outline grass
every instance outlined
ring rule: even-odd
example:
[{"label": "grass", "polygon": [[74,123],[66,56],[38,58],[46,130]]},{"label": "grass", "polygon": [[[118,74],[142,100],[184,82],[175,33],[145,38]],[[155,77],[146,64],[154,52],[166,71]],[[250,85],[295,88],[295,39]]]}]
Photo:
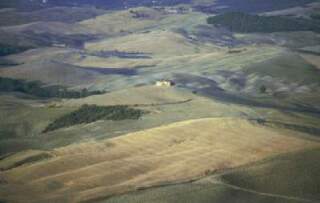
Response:
[{"label": "grass", "polygon": [[317,76],[320,72],[318,68],[306,62],[303,58],[298,55],[289,52],[273,58],[264,62],[251,65],[244,69],[245,74],[251,74],[255,73],[261,76],[270,76],[274,78],[278,78],[287,82],[298,83],[302,85],[315,84],[313,83],[320,84],[320,80]]},{"label": "grass", "polygon": [[225,27],[234,32],[247,33],[266,33],[279,32],[302,31],[311,31],[320,32],[320,28],[317,23],[311,20],[300,19],[296,18],[290,18],[279,16],[262,16],[254,15],[238,12],[231,12],[225,13],[217,16],[209,17],[207,20],[208,24],[213,24],[213,25]]},{"label": "grass", "polygon": [[86,97],[97,94],[101,94],[105,92],[101,91],[88,91],[87,89],[83,89],[79,91],[69,90],[67,88],[60,86],[45,86],[41,82],[37,81],[27,81],[23,80],[15,79],[0,77],[0,92],[19,92],[43,98],[50,98],[54,97],[61,98],[77,98]]},{"label": "grass", "polygon": [[96,31],[98,33],[103,33],[111,35],[120,34],[136,31],[142,30],[152,26],[160,20],[162,16],[160,12],[150,8],[144,8],[142,7],[133,9],[138,12],[143,12],[153,17],[145,19],[137,19],[133,17],[134,15],[128,10],[121,11],[117,11],[103,15],[90,19],[82,21],[81,24],[92,30]]},{"label": "grass", "polygon": [[[36,197],[39,201],[51,196],[53,201],[64,197],[71,190],[75,201],[86,201],[104,198],[110,195],[133,191],[139,188],[146,188],[158,185],[183,181],[187,181],[196,177],[201,177],[214,172],[239,166],[279,154],[304,149],[318,145],[317,143],[289,136],[292,132],[285,134],[281,134],[272,129],[261,127],[240,119],[215,118],[209,119],[191,120],[151,129],[105,140],[93,141],[71,145],[53,150],[56,158],[43,162],[38,162],[27,167],[20,167],[5,172],[5,177],[9,180],[14,176],[16,181],[23,183],[36,192],[46,188],[50,182],[55,181],[68,186],[67,193],[53,190],[47,190]],[[17,200],[21,198],[25,199],[33,195],[21,193],[18,197],[10,196],[16,188],[9,182],[5,187],[11,189],[11,194],[1,193]]]},{"label": "grass", "polygon": [[43,149],[47,145],[53,142],[48,140],[51,137],[43,137],[39,136],[48,124],[63,115],[74,110],[74,107],[64,107],[54,108],[46,106],[47,101],[37,100],[31,96],[24,99],[25,95],[7,95],[1,94],[0,97],[0,145],[0,155],[17,152],[30,149]]},{"label": "grass", "polygon": [[3,44],[0,44],[0,57],[2,56],[6,56],[8,55],[20,53],[25,51],[31,48],[29,47],[15,46]]},{"label": "grass", "polygon": [[127,106],[123,106],[119,105],[115,106],[108,106],[102,107],[104,106],[88,105],[84,105],[75,111],[65,115],[59,118],[52,123],[48,125],[48,127],[43,131],[44,133],[56,130],[61,128],[68,127],[79,124],[90,123],[100,120],[112,120],[116,121],[132,119],[139,119],[145,112],[141,110],[131,108]]},{"label": "grass", "polygon": [[0,60],[0,69],[1,67],[16,66],[21,64],[19,63],[17,63],[9,60],[1,59]]},{"label": "grass", "polygon": [[226,182],[243,188],[252,189],[259,192],[278,194],[297,197],[310,199],[315,201],[319,201],[320,197],[318,188],[320,187],[320,166],[317,161],[320,157],[320,148],[308,150],[278,157],[268,162],[259,164],[230,174],[224,175],[223,178]]},{"label": "grass", "polygon": [[171,31],[156,30],[148,33],[138,33],[116,38],[111,40],[109,39],[97,42],[87,43],[85,47],[91,51],[109,51],[116,50],[124,52],[138,52],[149,53],[153,56],[164,55],[168,55],[172,56],[174,53],[174,57],[188,54],[192,54],[198,52],[207,52],[211,49],[206,47],[197,51],[197,45],[192,43],[179,34]]},{"label": "grass", "polygon": [[[13,10],[3,11],[2,16],[0,23],[0,26],[10,26],[21,25],[40,21],[47,22],[56,22],[73,23],[84,20],[96,17],[96,16],[104,14],[107,11],[98,9],[91,7],[74,7],[70,8],[66,7],[56,7],[54,8],[34,9],[22,11],[20,10]],[[24,9],[26,9],[27,5],[23,5]],[[29,1],[28,4],[32,4]],[[0,3],[0,9],[1,7],[1,2]]]},{"label": "grass", "polygon": [[[61,105],[72,106],[77,106],[85,104],[88,104],[102,106],[127,105],[160,105],[164,103],[174,103],[188,100],[194,96],[187,91],[183,91],[182,89],[170,88],[160,88],[153,85],[145,85],[145,86],[129,88],[100,95],[91,96],[86,98],[79,99],[75,99],[67,100],[63,101]],[[131,100],[127,100],[128,97]]]},{"label": "grass", "polygon": [[[3,171],[8,170],[25,165],[30,164],[48,159],[52,157],[53,156],[48,153],[44,152],[41,151],[32,150],[24,152],[15,154],[10,156],[10,155],[4,158],[1,163],[0,166],[0,172],[1,170]],[[9,161],[5,161],[9,158],[7,157],[10,157]]]},{"label": "grass", "polygon": [[[50,101],[49,103],[37,100],[33,100],[22,95],[11,96],[3,95],[0,98],[0,115],[4,118],[0,124],[0,154],[19,151],[29,149],[46,149],[50,150],[54,148],[63,146],[89,139],[108,139],[128,133],[155,127],[189,119],[194,119],[206,117],[237,116],[244,111],[248,112],[248,109],[220,103],[195,95],[186,90],[175,88],[160,88],[153,86],[144,86],[142,87],[130,88],[101,95],[97,95],[79,99],[63,100],[61,103],[57,100]],[[87,125],[80,125],[63,130],[52,131],[50,134],[40,134],[48,125],[64,115],[72,112],[84,104],[103,106],[126,105],[133,106],[140,105],[140,108],[150,113],[144,115],[142,119],[117,121],[103,120]],[[192,101],[185,103],[179,103],[180,102],[192,99]],[[180,104],[162,105],[168,103],[178,103]]]},{"label": "grass", "polygon": [[314,13],[310,15],[311,18],[315,20],[320,20],[320,13]]},{"label": "grass", "polygon": [[[306,150],[275,157],[258,164],[255,164],[230,172],[225,175],[206,178],[190,183],[171,185],[160,187],[150,188],[145,190],[132,192],[127,194],[121,195],[98,201],[100,203],[118,203],[122,202],[133,203],[145,203],[149,202],[162,203],[191,203],[195,202],[208,203],[232,203],[236,200],[237,203],[293,203],[302,203],[306,201],[292,200],[283,198],[266,196],[255,192],[268,192],[272,194],[290,195],[294,197],[311,198],[316,202],[319,197],[317,190],[319,187],[319,164],[317,164],[320,150],[319,149]],[[225,181],[240,187],[239,189],[223,184],[219,184],[218,181]],[[252,188],[252,192],[242,190],[241,187],[248,188]]]},{"label": "grass", "polygon": [[[89,86],[93,83],[104,77],[103,75],[97,72],[90,70],[88,70],[64,63],[58,62],[59,56],[61,57],[61,53],[66,53],[63,49],[48,48],[40,49],[31,52],[26,52],[19,56],[12,56],[19,62],[21,61],[25,63],[17,66],[0,68],[1,76],[5,78],[9,78],[20,79],[28,81],[39,81],[43,84],[46,84],[48,89],[52,88],[52,92],[54,90],[54,86],[66,87],[70,87],[79,90],[83,89]],[[57,87],[56,90],[60,90]]]},{"label": "grass", "polygon": [[[9,156],[6,160],[15,168],[0,174],[0,181],[2,177],[9,180],[6,186],[1,185],[0,196],[8,197],[11,201],[70,202],[95,199],[130,191],[204,176],[219,170],[237,166],[282,153],[307,148],[315,143],[294,137],[296,130],[310,121],[316,128],[309,128],[317,134],[317,118],[301,118],[301,113],[283,113],[282,120],[294,125],[280,127],[293,129],[288,133],[256,125],[234,117],[267,118],[278,110],[242,106],[220,102],[177,90],[178,88],[157,88],[152,86],[137,88],[127,88],[136,85],[152,84],[160,78],[169,78],[175,73],[185,73],[213,77],[218,81],[227,81],[218,70],[225,70],[250,74],[259,74],[259,78],[267,75],[305,83],[317,80],[315,71],[302,60],[293,55],[262,63],[285,52],[281,47],[268,45],[247,46],[239,53],[227,54],[227,49],[210,43],[203,44],[201,36],[187,37],[195,32],[198,24],[205,24],[206,15],[198,13],[183,15],[163,16],[151,9],[139,8],[143,14],[147,12],[148,19],[133,19],[129,12],[115,12],[79,23],[85,27],[90,28],[92,32],[121,35],[110,40],[104,39],[98,42],[88,42],[85,47],[95,52],[99,50],[152,53],[149,58],[128,59],[88,55],[85,59],[81,59],[81,55],[87,52],[74,53],[65,49],[40,49],[9,57],[14,61],[25,62],[19,67],[11,67],[4,70],[14,76],[35,80],[43,78],[56,83],[70,83],[77,78],[76,85],[86,86],[85,82],[89,80],[97,87],[109,90],[119,90],[107,94],[91,96],[87,98],[55,101],[51,108],[44,103],[33,100],[25,100],[21,103],[20,98],[9,98],[5,105],[1,105],[0,113],[5,119],[0,124],[0,155],[30,149],[50,150],[54,155],[54,159],[22,158],[18,160]],[[175,185],[148,190],[109,199],[108,202],[221,202],[232,203],[236,201],[243,203],[293,202],[272,198],[237,190],[224,185],[207,183],[197,184]],[[114,121],[103,118],[104,111],[98,106],[94,114],[89,110],[74,114],[82,104],[108,106],[156,104],[140,108],[152,113],[143,115],[143,119],[120,120]],[[69,63],[74,65],[121,68],[126,67],[133,68],[143,65],[154,65],[150,68],[139,68],[138,75],[132,77],[108,75],[97,80],[95,74],[84,73]],[[57,122],[54,128],[81,122],[90,122],[100,120],[86,125],[76,125],[69,128],[42,133],[49,124]],[[190,99],[189,103],[162,105],[164,103],[178,102]],[[199,86],[197,79],[186,81],[191,85]],[[175,32],[179,28],[186,29],[186,34],[182,35]],[[279,114],[273,114],[275,120],[280,118]],[[65,115],[72,115],[70,119],[66,117],[58,122]],[[66,63],[53,63],[52,59]],[[220,117],[216,119],[202,119],[208,117]],[[305,34],[300,33],[296,38],[301,38]],[[251,63],[260,63],[253,67]],[[5,100],[1,96],[0,103]],[[69,31],[62,29],[61,33]],[[57,23],[57,30],[61,29]]]},{"label": "grass", "polygon": [[230,188],[226,186],[215,184],[198,184],[192,183],[190,184],[181,184],[173,186],[168,186],[156,188],[148,189],[144,191],[135,192],[109,198],[104,200],[98,201],[98,203],[120,203],[124,202],[129,203],[146,203],[150,202],[157,203],[192,203],[196,202],[203,203],[234,203],[236,198],[236,203],[299,203],[299,201],[291,200],[287,200],[279,198],[268,197],[255,194]]},{"label": "grass", "polygon": [[317,68],[320,69],[320,62],[319,53],[318,55],[314,54],[300,54],[300,56],[310,64],[311,64]]}]

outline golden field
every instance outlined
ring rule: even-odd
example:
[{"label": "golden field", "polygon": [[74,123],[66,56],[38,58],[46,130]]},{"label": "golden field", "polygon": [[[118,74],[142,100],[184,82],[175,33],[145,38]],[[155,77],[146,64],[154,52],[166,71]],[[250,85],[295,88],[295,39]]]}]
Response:
[{"label": "golden field", "polygon": [[[93,141],[88,142],[55,149],[50,152],[50,158],[27,164],[2,172],[0,178],[7,183],[1,186],[0,195],[11,201],[18,201],[41,202],[45,201],[54,202],[79,202],[97,199],[156,185],[164,185],[176,182],[184,182],[202,177],[211,173],[244,165],[280,154],[320,146],[317,142],[305,140],[292,136],[293,131],[278,131],[257,125],[246,120],[229,118],[206,118],[208,119],[191,120],[185,121],[130,134],[107,140]],[[1,162],[8,162],[13,157],[8,157]],[[13,158],[17,160],[18,156]]]}]

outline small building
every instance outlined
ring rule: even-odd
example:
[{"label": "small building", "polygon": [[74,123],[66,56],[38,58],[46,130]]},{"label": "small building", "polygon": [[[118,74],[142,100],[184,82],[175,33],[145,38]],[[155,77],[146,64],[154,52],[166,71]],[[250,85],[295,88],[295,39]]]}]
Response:
[{"label": "small building", "polygon": [[65,48],[68,46],[66,44],[58,43],[53,43],[52,46],[55,47],[61,48]]},{"label": "small building", "polygon": [[171,87],[175,85],[176,84],[172,81],[168,80],[159,80],[161,81],[157,81],[155,85],[159,87]]},{"label": "small building", "polygon": [[175,8],[165,8],[165,12],[169,14],[179,14],[179,10]]}]

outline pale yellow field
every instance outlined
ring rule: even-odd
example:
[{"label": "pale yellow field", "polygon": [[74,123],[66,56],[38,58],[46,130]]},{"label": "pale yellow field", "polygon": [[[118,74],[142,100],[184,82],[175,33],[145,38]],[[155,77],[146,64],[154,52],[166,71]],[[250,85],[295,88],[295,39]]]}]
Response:
[{"label": "pale yellow field", "polygon": [[42,33],[61,34],[69,34],[67,35],[76,34],[93,34],[92,30],[88,29],[85,27],[79,24],[71,24],[59,22],[34,22],[32,23],[25,24],[14,26],[12,26],[4,28],[0,28],[0,30],[3,29],[11,33],[24,32],[33,32]]},{"label": "pale yellow field", "polygon": [[77,59],[72,62],[70,62],[76,65],[98,67],[130,68],[140,66],[155,66],[155,69],[160,72],[164,68],[166,71],[176,69],[187,71],[199,71],[199,68],[211,70],[222,67],[235,69],[241,67],[248,66],[248,64],[257,63],[270,59],[284,52],[282,48],[265,45],[261,46],[246,46],[243,52],[236,54],[228,54],[226,48],[217,47],[217,46],[190,41],[181,35],[170,31],[165,31],[159,30],[148,33],[140,33],[93,42],[86,43],[85,47],[89,51],[109,51],[116,50],[126,52],[136,52],[150,54],[151,58],[149,59],[130,59],[108,58],[93,57],[89,56],[82,60]]},{"label": "pale yellow field", "polygon": [[63,101],[61,104],[65,106],[78,106],[84,104],[92,104],[105,106],[114,105],[152,105],[181,102],[193,99],[194,95],[186,91],[178,90],[174,88],[168,87],[158,87],[150,85],[151,86],[145,86],[130,88],[100,95],[91,96],[86,98],[78,99],[71,99]]},{"label": "pale yellow field", "polygon": [[[278,132],[273,129],[266,128],[241,119],[223,118],[207,118],[209,119],[192,120],[176,123],[107,140],[91,141],[85,143],[72,145],[54,150],[50,153],[54,158],[2,172],[0,178],[7,183],[0,186],[0,194],[4,199],[16,202],[42,202],[46,201],[57,202],[77,202],[91,200],[138,189],[138,188],[177,182],[181,182],[199,178],[215,171],[236,167],[279,154],[319,146],[317,142],[307,141],[294,136],[291,131],[284,131]],[[9,162],[10,157],[3,161]]]},{"label": "pale yellow field", "polygon": [[150,16],[146,19],[136,18],[132,17],[135,16],[127,10],[125,11],[114,12],[99,16],[95,18],[87,20],[80,22],[81,25],[86,27],[90,30],[94,31],[97,33],[104,33],[110,35],[117,34],[123,32],[134,31],[147,28],[151,26],[163,17],[161,13],[158,12],[153,9],[140,7],[142,8],[136,8],[132,10]]},{"label": "pale yellow field", "polygon": [[86,58],[82,59],[76,59],[70,62],[74,65],[80,66],[83,67],[106,68],[128,68],[145,67],[149,67],[154,66],[161,62],[161,60],[159,59],[142,59],[144,60],[138,59],[126,59],[113,57],[107,58],[92,56],[87,56]]},{"label": "pale yellow field", "polygon": [[[92,32],[99,34],[104,34],[108,36],[113,36],[118,34],[122,34],[139,32],[143,32],[155,29],[161,29],[165,30],[181,28],[189,28],[201,24],[206,24],[206,19],[207,15],[199,12],[189,12],[182,14],[172,14],[162,11],[145,7],[139,7],[124,11],[116,11],[112,12],[87,20],[83,21],[78,24],[85,27]],[[138,12],[143,17],[137,17],[136,15]]]},{"label": "pale yellow field", "polygon": [[57,61],[62,58],[61,57],[69,54],[70,52],[70,50],[62,48],[49,47],[47,48],[42,48],[32,49],[22,53],[9,56],[7,58],[16,62],[21,63],[29,63],[43,61],[43,62],[52,60],[53,59],[57,60]]},{"label": "pale yellow field", "polygon": [[129,52],[138,52],[155,54],[170,55],[170,56],[174,54],[176,56],[195,53],[203,52],[207,52],[213,50],[214,46],[209,47],[203,46],[201,49],[196,45],[192,43],[185,39],[182,35],[169,31],[158,30],[146,33],[140,33],[109,39],[103,41],[88,43],[86,44],[85,48],[91,51],[110,50],[115,50]]}]

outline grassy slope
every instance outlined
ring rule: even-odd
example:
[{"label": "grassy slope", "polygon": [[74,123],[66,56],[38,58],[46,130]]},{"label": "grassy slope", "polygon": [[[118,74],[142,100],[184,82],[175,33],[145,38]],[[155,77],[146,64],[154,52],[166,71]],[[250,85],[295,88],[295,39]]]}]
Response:
[{"label": "grassy slope", "polygon": [[86,49],[93,51],[102,50],[116,50],[130,52],[138,52],[154,54],[156,55],[163,54],[173,56],[171,55],[177,56],[181,55],[186,54],[196,53],[196,45],[189,42],[182,36],[176,33],[168,31],[153,31],[155,32],[134,34],[114,39],[110,39],[105,41],[93,43],[86,44]]},{"label": "grassy slope", "polygon": [[[269,196],[269,194],[277,194],[310,199],[319,199],[319,194],[317,190],[319,187],[319,166],[317,163],[320,151],[318,147],[317,149],[298,152],[275,157],[260,164],[256,164],[233,172],[227,173],[222,180],[241,187],[239,188],[232,187],[222,184],[214,180],[218,177],[209,178],[196,182],[185,184],[148,189],[143,191],[135,192],[100,201],[100,203],[115,203],[122,202],[135,203],[142,202],[173,203],[195,202],[204,203],[233,203],[235,200],[240,203],[271,203],[301,203],[306,201]],[[255,192],[267,192],[267,195]],[[248,188],[253,189],[249,191],[242,190]]]},{"label": "grassy slope", "polygon": [[317,68],[320,69],[320,60],[318,55],[310,54],[300,54],[301,57],[309,63],[313,65]]},{"label": "grassy slope", "polygon": [[234,32],[245,33],[265,33],[280,32],[303,31],[310,31],[319,32],[319,28],[316,21],[298,18],[288,18],[280,16],[266,16],[252,15],[244,13],[238,12],[228,12],[223,14],[211,17],[208,18],[207,22],[212,25],[224,27]]},{"label": "grassy slope", "polygon": [[38,33],[42,33],[46,34],[50,33],[51,34],[62,35],[89,34],[93,34],[92,32],[79,24],[76,24],[64,22],[45,22],[39,21],[41,22],[36,22],[20,25],[1,28],[1,30],[4,30],[9,33]]},{"label": "grassy slope", "polygon": [[[0,97],[1,105],[0,113],[6,118],[1,124],[2,139],[1,144],[2,153],[20,151],[24,149],[51,149],[56,147],[63,146],[76,142],[81,142],[90,139],[96,139],[109,138],[136,131],[146,129],[187,119],[203,118],[204,117],[230,116],[241,115],[241,111],[247,111],[244,108],[217,103],[205,98],[199,97],[188,92],[173,88],[159,88],[152,86],[145,87],[133,88],[121,91],[109,93],[98,97],[93,96],[84,99],[57,101],[52,101],[48,103],[44,103],[30,99],[23,99],[4,95]],[[47,134],[39,134],[50,122],[84,104],[111,105],[123,104],[124,105],[143,105],[139,107],[151,112],[144,116],[142,120],[112,121],[101,121],[86,125],[80,125],[55,131]]]},{"label": "grassy slope", "polygon": [[279,78],[288,82],[293,82],[306,85],[311,83],[315,83],[320,84],[319,75],[320,71],[312,65],[308,64],[305,60],[298,55],[293,53],[287,53],[280,56],[281,57],[276,57],[271,60],[258,64],[252,66],[246,69],[245,68],[245,72],[249,74],[254,73],[264,76],[268,76],[275,77]]},{"label": "grassy slope", "polygon": [[[262,127],[240,119],[226,119],[203,119],[186,121],[127,135],[112,139],[96,142],[90,142],[72,145],[54,150],[55,158],[29,165],[20,167],[4,172],[2,176],[8,183],[2,186],[1,195],[10,200],[28,199],[32,195],[33,200],[39,199],[39,201],[52,200],[63,202],[68,196],[70,201],[79,201],[90,200],[137,189],[138,188],[179,181],[184,181],[206,175],[211,172],[239,166],[281,153],[294,151],[319,145],[317,143],[282,134],[270,129]],[[14,181],[22,182],[26,185],[15,186]],[[31,192],[25,193],[20,190],[32,188]],[[20,192],[20,196],[11,196],[17,192]],[[50,187],[54,182],[57,188]]]},{"label": "grassy slope", "polygon": [[92,7],[86,7],[82,8],[78,7],[57,7],[55,8],[48,8],[39,10],[35,10],[31,12],[29,11],[24,12],[12,9],[13,10],[7,10],[1,11],[2,17],[0,21],[0,26],[11,26],[25,24],[33,22],[41,21],[52,22],[65,22],[72,23],[83,20],[95,17],[96,16],[101,15],[106,12],[103,10],[96,9]]},{"label": "grassy slope", "polygon": [[[157,66],[140,70],[141,75],[130,78],[123,76],[106,76],[103,81],[93,81],[97,86],[109,89],[125,89],[125,90],[83,100],[74,100],[63,103],[61,108],[48,109],[47,107],[28,109],[28,113],[18,114],[10,110],[14,129],[21,129],[15,126],[18,118],[29,119],[42,126],[45,124],[37,120],[41,118],[47,121],[69,110],[71,106],[77,106],[84,103],[98,103],[104,105],[123,103],[135,104],[158,103],[175,101],[192,98],[188,103],[143,107],[152,112],[140,121],[113,122],[107,121],[98,122],[88,125],[81,125],[34,137],[11,139],[1,142],[6,152],[34,148],[50,149],[78,142],[84,142],[74,148],[65,147],[66,153],[55,159],[46,166],[46,161],[30,165],[26,169],[21,167],[11,171],[13,175],[9,178],[9,187],[0,186],[0,190],[6,195],[14,192],[23,194],[20,198],[28,197],[31,193],[35,199],[55,199],[55,194],[61,192],[66,197],[57,197],[59,202],[69,202],[74,198],[89,198],[102,195],[121,192],[126,183],[118,188],[108,189],[103,187],[107,184],[111,185],[137,177],[137,183],[140,177],[136,174],[151,172],[140,181],[154,181],[158,176],[167,179],[167,175],[178,176],[184,173],[205,171],[208,161],[207,156],[214,157],[212,146],[208,147],[208,154],[198,152],[207,149],[201,145],[207,137],[193,147],[180,142],[180,136],[174,137],[174,133],[184,134],[191,133],[202,134],[205,128],[201,128],[201,132],[197,132],[183,128],[169,134],[175,138],[167,142],[171,149],[165,148],[160,150],[168,150],[158,166],[152,162],[144,163],[141,158],[129,154],[127,149],[142,151],[149,155],[148,149],[162,147],[163,136],[159,136],[153,144],[148,141],[136,144],[135,138],[127,141],[119,142],[119,146],[102,139],[109,138],[137,131],[185,120],[209,117],[265,117],[289,122],[317,127],[319,119],[306,114],[278,112],[278,110],[249,108],[231,104],[224,104],[190,94],[182,93],[172,89],[166,90],[160,90],[150,87],[127,89],[135,84],[152,83],[156,80],[168,76],[167,72],[182,72],[207,76],[213,75],[219,77],[215,71],[222,69],[236,71],[240,71],[254,63],[262,62],[284,53],[285,50],[276,46],[261,45],[257,46],[247,46],[245,51],[235,54],[227,54],[227,50],[213,45],[206,45],[178,34],[172,31],[182,27],[192,33],[194,26],[205,22],[205,15],[195,13],[179,16],[167,16],[160,21],[152,19],[138,21],[126,13],[119,12],[83,22],[81,26],[89,26],[93,33],[118,34],[124,25],[129,26],[128,31],[138,31],[151,30],[151,33],[135,33],[130,36],[124,36],[95,43],[88,43],[88,45],[98,45],[102,42],[105,46],[98,49],[116,49],[120,47],[125,50],[148,51],[155,53],[150,60],[137,60],[107,59],[103,58],[97,66],[102,67],[134,67],[145,63]],[[160,189],[160,196],[164,196],[163,201],[174,202],[178,201],[185,202],[209,201],[215,198],[217,202],[234,202],[233,196],[239,197],[239,201],[248,202],[268,202],[277,200],[271,198],[258,196],[241,191],[231,189],[222,185],[210,185],[187,186],[187,192],[179,186]],[[26,77],[37,77],[52,81],[68,72],[72,76],[64,81],[78,84],[88,80],[84,78],[73,77],[74,72],[69,71],[70,66],[64,64],[60,67],[62,71],[56,73],[56,68],[59,64],[48,63],[51,59],[65,61],[71,54],[78,55],[62,49],[55,50],[51,49],[40,49],[37,54],[33,51],[9,57],[15,61],[29,63],[19,68],[19,74],[24,76],[25,71],[30,72]],[[58,171],[64,172],[56,176],[48,177],[44,174],[43,178],[26,185],[10,185],[17,179],[11,177],[20,177],[29,174],[31,178],[41,173],[33,174],[32,170],[38,170],[36,164],[46,167],[41,172],[54,174]],[[194,167],[189,171],[189,165],[183,163],[176,168],[182,171],[175,171],[175,165],[166,166],[178,160],[185,161],[194,156],[195,165],[202,164],[202,160],[206,161],[203,169]],[[126,162],[108,164],[100,161],[105,159],[109,160],[118,159],[118,154],[130,160],[128,171],[120,166]],[[287,79],[283,66],[275,65],[270,61],[271,73],[276,72]],[[72,63],[87,66],[96,63],[96,57],[84,62],[74,58]],[[181,56],[169,56],[168,52],[174,52],[181,42],[184,46],[185,50],[178,50]],[[70,163],[65,167],[82,165],[78,171],[70,171],[60,166],[65,162]],[[304,74],[303,68],[311,67],[298,60],[300,66],[296,66],[298,74]],[[54,77],[48,78],[47,73],[42,67],[53,67]],[[115,22],[110,33],[106,28],[105,23]],[[285,61],[284,67],[293,63],[289,56]],[[186,140],[191,142],[197,136],[193,134]],[[305,78],[314,78],[312,70]],[[124,16],[119,24],[117,20],[119,14]],[[118,152],[119,147],[123,147],[123,154]],[[244,136],[253,136],[251,131]],[[237,140],[242,143],[243,136]],[[108,154],[110,149],[115,155]],[[158,171],[151,167],[160,167]],[[118,171],[109,171],[115,167]],[[41,194],[53,194],[45,197]],[[96,174],[101,174],[106,179],[102,178]],[[249,141],[245,144],[255,145]],[[93,162],[99,164],[89,166]],[[169,29],[163,32],[159,29]],[[95,139],[99,141],[86,142]],[[201,188],[198,194],[196,188]],[[227,143],[234,139],[227,139]],[[50,167],[50,163],[57,167]],[[79,180],[79,173],[83,178]],[[249,147],[241,145],[244,149]],[[257,69],[253,73],[261,71]],[[302,36],[298,33],[297,38]],[[236,122],[235,126],[241,125]],[[229,154],[229,158],[234,156]],[[128,190],[132,189],[130,185]]]},{"label": "grassy slope", "polygon": [[32,50],[16,55],[7,57],[13,61],[24,64],[12,67],[5,67],[1,68],[0,73],[2,77],[10,77],[14,78],[32,80],[37,80],[49,84],[56,84],[64,86],[77,86],[81,85],[85,86],[98,80],[101,75],[98,73],[89,70],[81,69],[75,66],[63,63],[63,59],[64,55],[70,54],[70,50],[66,49],[54,48],[41,48]]},{"label": "grassy slope", "polygon": [[48,123],[67,112],[71,111],[75,108],[68,107],[56,108],[50,108],[46,107],[42,101],[34,101],[30,99],[24,99],[14,96],[0,95],[0,110],[1,114],[0,133],[0,154],[2,155],[11,152],[15,152],[27,149],[40,149],[44,147],[45,139],[39,135],[42,130],[48,125]]},{"label": "grassy slope", "polygon": [[313,150],[308,150],[298,153],[291,154],[274,159],[268,162],[255,165],[223,176],[224,180],[229,183],[243,188],[252,189],[260,192],[277,194],[310,199],[316,201],[320,201],[319,188],[320,180],[319,165],[317,161],[320,156],[320,150],[318,148]]},{"label": "grassy slope", "polygon": [[156,11],[152,9],[146,8],[136,8],[131,10],[142,13],[148,16],[147,18],[134,18],[132,13],[128,10],[121,11],[117,12],[118,11],[107,14],[99,16],[96,18],[90,19],[80,22],[80,24],[87,27],[88,29],[96,31],[98,33],[104,33],[110,35],[119,34],[128,32],[132,32],[144,29],[150,27],[156,23],[156,22],[162,18],[162,13]]},{"label": "grassy slope", "polygon": [[[195,96],[179,89],[173,88],[158,87],[151,85],[145,86],[130,88],[123,90],[116,91],[102,95],[92,96],[85,99],[81,99],[65,100],[62,105],[71,106],[76,106],[80,105],[85,104],[106,105],[104,106],[113,105],[159,105],[164,104],[177,103],[189,100],[195,98]],[[128,97],[131,100],[127,100]]]},{"label": "grassy slope", "polygon": [[[0,70],[0,74],[4,77],[14,78],[19,79],[24,79],[34,81],[40,81],[44,83],[53,85],[70,86],[86,86],[93,83],[99,79],[99,74],[95,72],[83,69],[80,69],[76,67],[71,65],[67,65],[54,62],[34,62],[36,63],[26,64],[20,65],[15,67],[3,68]],[[47,68],[43,68],[44,65]]]}]

